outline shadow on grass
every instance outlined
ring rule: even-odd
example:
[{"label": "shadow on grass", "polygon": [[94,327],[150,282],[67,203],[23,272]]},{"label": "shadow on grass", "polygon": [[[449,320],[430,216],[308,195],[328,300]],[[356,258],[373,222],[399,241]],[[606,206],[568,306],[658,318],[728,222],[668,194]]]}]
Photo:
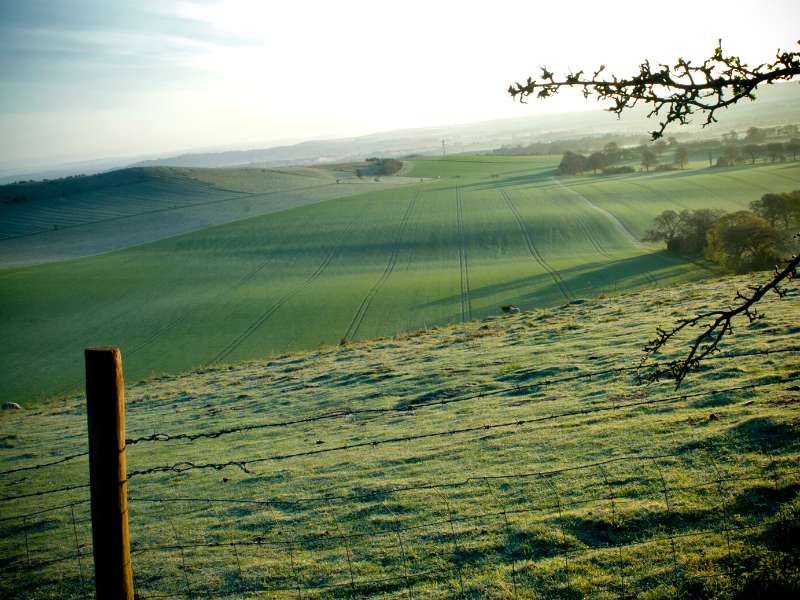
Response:
[{"label": "shadow on grass", "polygon": [[730,449],[735,449],[740,452],[785,453],[797,450],[800,445],[800,428],[791,423],[778,421],[770,417],[755,417],[728,429],[723,433],[710,436],[702,440],[697,440],[678,447],[677,452],[688,452],[706,447],[712,447]]}]

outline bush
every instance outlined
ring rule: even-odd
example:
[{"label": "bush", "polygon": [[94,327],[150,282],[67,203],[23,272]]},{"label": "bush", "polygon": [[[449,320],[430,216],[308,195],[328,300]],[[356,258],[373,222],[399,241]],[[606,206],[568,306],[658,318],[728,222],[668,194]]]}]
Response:
[{"label": "bush", "polygon": [[609,175],[624,174],[635,173],[636,171],[634,168],[628,165],[623,166],[615,167],[607,167],[601,172],[605,175]]},{"label": "bush", "polygon": [[782,235],[764,219],[748,211],[738,211],[719,218],[708,231],[706,256],[710,259],[738,272],[771,268],[780,261],[782,246]]}]

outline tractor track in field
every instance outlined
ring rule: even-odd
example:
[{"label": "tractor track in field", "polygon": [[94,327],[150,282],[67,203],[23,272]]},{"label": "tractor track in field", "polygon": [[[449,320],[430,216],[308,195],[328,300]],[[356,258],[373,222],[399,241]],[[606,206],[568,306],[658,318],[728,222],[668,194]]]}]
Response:
[{"label": "tractor track in field", "polygon": [[[150,336],[126,352],[128,356],[133,355],[156,341],[165,333],[186,319],[187,315],[184,313],[173,319],[161,327],[156,329]],[[270,257],[259,264],[243,276],[234,284],[230,287],[225,289],[214,297],[210,302],[215,303],[222,298],[250,281],[270,263],[273,259]]]},{"label": "tractor track in field", "polygon": [[[256,318],[246,329],[220,350],[208,364],[215,364],[223,360],[233,352],[294,296],[318,279],[338,255],[355,223],[355,219],[348,225],[338,243],[330,249],[315,270],[304,280],[278,299]],[[250,280],[264,265],[261,265],[233,287],[237,287]]]},{"label": "tractor track in field", "polygon": [[386,266],[382,274],[369,290],[363,299],[350,322],[344,335],[342,340],[351,341],[356,335],[374,298],[392,273],[397,263],[400,248],[399,246],[421,193],[417,192],[412,198],[402,217],[397,229],[392,251]]},{"label": "tractor track in field", "polygon": [[501,194],[514,217],[522,234],[524,240],[531,256],[551,277],[561,293],[567,301],[572,300],[572,296],[568,288],[558,272],[547,263],[538,250],[532,240],[529,232],[522,218],[513,202],[505,190],[500,189]]},{"label": "tractor track in field", "polygon": [[462,322],[468,321],[472,319],[472,310],[470,293],[468,258],[463,213],[462,195],[461,188],[456,186],[456,207],[459,238],[460,285],[460,298]]}]

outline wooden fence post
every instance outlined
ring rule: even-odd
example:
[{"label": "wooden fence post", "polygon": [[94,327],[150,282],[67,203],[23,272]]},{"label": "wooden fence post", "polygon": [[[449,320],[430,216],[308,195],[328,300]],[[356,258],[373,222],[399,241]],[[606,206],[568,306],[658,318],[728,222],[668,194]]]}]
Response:
[{"label": "wooden fence post", "polygon": [[125,438],[124,385],[120,350],[115,347],[99,347],[85,349],[87,413],[88,421],[92,530],[96,593],[98,600],[134,600],[128,525]]}]

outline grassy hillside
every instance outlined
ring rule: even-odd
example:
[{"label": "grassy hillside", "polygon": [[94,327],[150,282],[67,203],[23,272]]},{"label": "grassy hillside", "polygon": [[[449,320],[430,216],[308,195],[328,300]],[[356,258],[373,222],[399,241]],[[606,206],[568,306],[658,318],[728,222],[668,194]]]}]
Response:
[{"label": "grassy hillside", "polygon": [[41,182],[22,183],[0,187],[0,267],[28,265],[91,255],[140,244],[215,225],[384,187],[388,181],[344,179],[328,169],[306,168],[276,169],[201,169],[154,167],[126,169],[98,175]]},{"label": "grassy hillside", "polygon": [[[763,321],[738,327],[736,336],[677,392],[668,384],[637,386],[630,367],[638,362],[641,345],[657,325],[725,301],[759,276],[609,297],[391,337],[136,383],[128,376],[128,437],[161,439],[128,443],[129,503],[135,581],[140,597],[297,598],[723,598],[792,597],[800,588],[797,566],[800,514],[800,446],[798,313],[800,298],[796,287],[787,298],[768,297]],[[0,474],[0,596],[20,598],[82,598],[91,586],[91,543],[85,487],[38,496],[47,491],[86,483],[85,455],[50,467]],[[0,471],[57,461],[87,449],[83,401],[78,395],[40,409],[0,412]]]},{"label": "grassy hillside", "polygon": [[800,177],[798,164],[735,169],[722,172],[700,171],[604,178],[553,178],[554,158],[476,157],[413,161],[409,175],[434,179],[426,183],[401,186],[282,211],[100,256],[54,264],[0,271],[0,337],[3,341],[0,398],[30,403],[56,393],[80,388],[82,348],[99,343],[120,345],[126,352],[129,374],[135,378],[266,356],[346,340],[373,338],[423,326],[447,324],[497,314],[501,305],[512,303],[527,308],[552,306],[577,298],[671,284],[707,276],[710,272],[701,265],[681,261],[637,242],[654,215],[666,208],[705,207],[743,208],[765,191],[792,189]]}]

